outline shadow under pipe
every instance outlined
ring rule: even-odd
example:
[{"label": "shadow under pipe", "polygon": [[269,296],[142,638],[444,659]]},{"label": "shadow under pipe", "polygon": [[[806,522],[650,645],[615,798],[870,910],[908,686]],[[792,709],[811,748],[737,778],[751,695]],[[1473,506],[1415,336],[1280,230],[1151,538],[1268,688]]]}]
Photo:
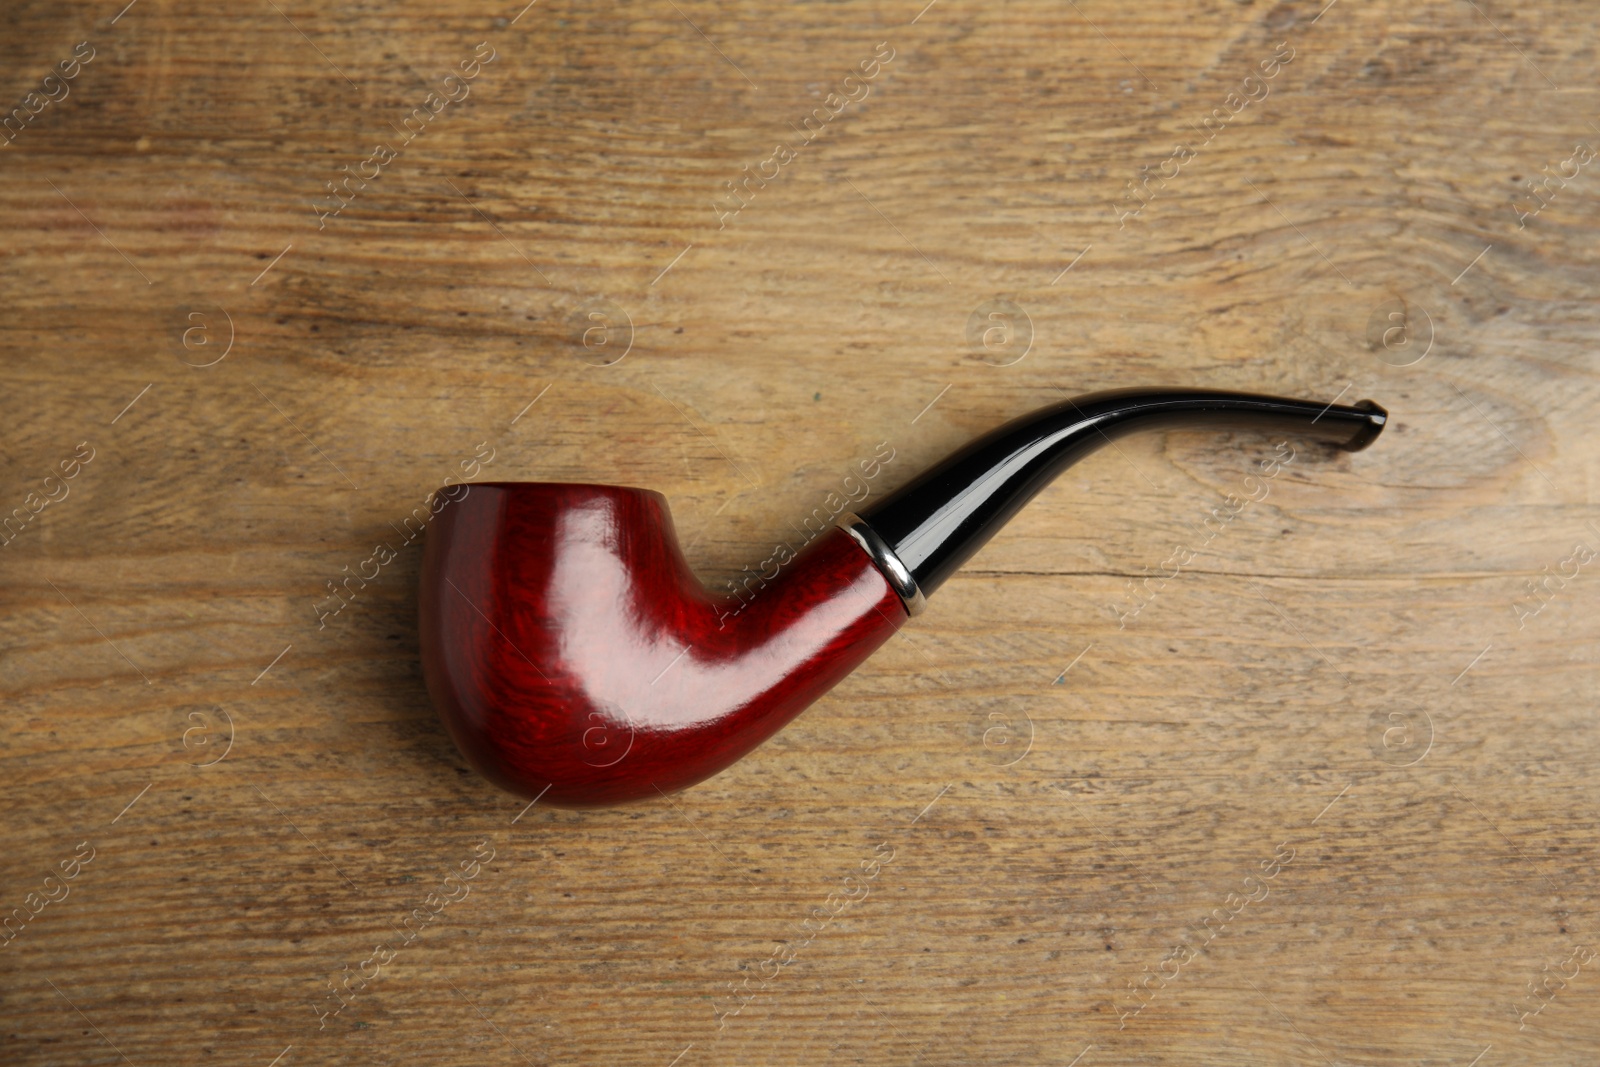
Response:
[{"label": "shadow under pipe", "polygon": [[747,602],[707,592],[682,555],[664,496],[630,487],[564,483],[480,482],[434,517],[427,538],[418,600],[424,675],[432,701],[457,745],[476,769],[505,789],[558,806],[591,808],[665,795],[711,777],[756,747],[851,672],[925,604],[926,598],[1064,469],[1101,446],[1132,432],[1171,427],[1276,431],[1356,451],[1374,442],[1388,418],[1371,400],[1349,406],[1212,390],[1130,389],[1090,394],[1039,409],[978,438],[908,483],[810,542]]}]

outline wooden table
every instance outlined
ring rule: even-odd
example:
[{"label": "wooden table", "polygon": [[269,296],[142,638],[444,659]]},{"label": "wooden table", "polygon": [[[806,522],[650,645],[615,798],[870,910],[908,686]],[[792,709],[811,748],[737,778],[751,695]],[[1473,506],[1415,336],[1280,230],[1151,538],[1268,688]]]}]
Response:
[{"label": "wooden table", "polygon": [[[0,151],[3,589],[0,903],[14,922],[0,954],[0,1059],[9,1064],[1291,1064],[1591,1064],[1600,1056],[1596,683],[1600,452],[1593,431],[1600,221],[1594,8],[1548,3],[935,3],[399,5],[112,3],[14,7],[1,45],[11,123]],[[435,719],[420,681],[414,597],[422,541],[403,522],[448,477],[629,483],[665,492],[692,564],[714,585],[757,563],[880,445],[894,451],[872,491],[887,491],[971,436],[1064,394],[1139,384],[1201,385],[1384,403],[1394,423],[1371,451],[1336,455],[1300,442],[1274,479],[1249,483],[1278,441],[1182,432],[1126,439],[1061,477],[866,666],[749,759],[672,800],[592,813],[528,808],[470,772]],[[398,951],[401,924],[452,872],[490,854],[459,898]],[[846,876],[878,859],[871,893],[819,930],[800,926]],[[399,556],[335,616],[327,590],[385,544]]]}]

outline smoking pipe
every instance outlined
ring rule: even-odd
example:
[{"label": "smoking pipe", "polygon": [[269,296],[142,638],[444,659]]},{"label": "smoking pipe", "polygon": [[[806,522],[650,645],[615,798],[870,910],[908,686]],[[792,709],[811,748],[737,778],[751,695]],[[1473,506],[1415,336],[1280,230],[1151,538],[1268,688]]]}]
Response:
[{"label": "smoking pipe", "polygon": [[745,596],[713,596],[694,575],[680,550],[666,500],[657,491],[596,484],[479,482],[433,517],[426,541],[419,600],[423,673],[432,700],[459,749],[481,773],[507,790],[564,807],[604,806],[672,793],[714,775],[759,745],[858,666],[926,603],[925,599],[1066,467],[1116,437],[1145,429],[1199,425],[1292,433],[1356,452],[1377,439],[1387,413],[1369,400],[1350,406],[1221,391],[1164,389],[1099,392],[1045,407],[978,438],[893,493],[816,531],[798,553],[779,553],[776,572],[746,583]]}]

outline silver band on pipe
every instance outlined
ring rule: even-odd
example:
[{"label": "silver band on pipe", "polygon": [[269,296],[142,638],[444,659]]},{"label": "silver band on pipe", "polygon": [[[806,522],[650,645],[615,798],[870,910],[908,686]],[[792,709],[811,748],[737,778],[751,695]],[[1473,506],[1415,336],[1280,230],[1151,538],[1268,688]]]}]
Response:
[{"label": "silver band on pipe", "polygon": [[867,554],[900,599],[909,616],[916,616],[925,609],[926,599],[910,571],[889,546],[864,520],[854,513],[846,512],[836,520],[835,525],[844,530]]}]

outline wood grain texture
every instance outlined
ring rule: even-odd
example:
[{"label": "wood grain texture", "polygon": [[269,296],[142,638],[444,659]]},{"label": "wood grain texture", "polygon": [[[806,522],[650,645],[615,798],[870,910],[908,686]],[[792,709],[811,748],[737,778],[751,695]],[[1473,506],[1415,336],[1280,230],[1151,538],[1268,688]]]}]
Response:
[{"label": "wood grain texture", "polygon": [[[0,517],[68,487],[0,546],[0,916],[55,894],[0,950],[0,1058],[9,1064],[1152,1064],[1573,1064],[1600,1058],[1599,938],[1595,571],[1573,549],[1600,550],[1594,410],[1600,191],[1574,146],[1597,143],[1596,10],[1553,3],[922,2],[383,5],[11,4],[0,49],[0,106],[38,109],[0,145]],[[602,481],[663,491],[695,570],[716,585],[758,562],[884,441],[896,451],[872,491],[888,490],[973,435],[1062,394],[1148,383],[1379,400],[1395,418],[1377,447],[1349,457],[1301,449],[1258,503],[1201,526],[1273,449],[1270,438],[1177,434],[1131,439],[1069,471],[853,677],[745,761],[673,801],[589,813],[529,809],[470,773],[428,707],[418,667],[415,591],[421,544],[404,520],[485,444],[480,479]],[[398,558],[322,629],[314,607],[382,543]],[[317,204],[381,144],[395,156],[320,229]],[[877,856],[871,893],[822,925],[801,925]],[[784,144],[795,154],[729,218],[729,189]],[[83,40],[94,50],[57,103],[26,102]],[[464,897],[433,911],[444,876],[492,850]],[[420,906],[426,929],[384,963],[369,962]],[[463,99],[443,78],[491,47]],[[83,442],[94,452],[68,482],[44,481]],[[1199,550],[1176,577],[1155,578],[1178,545]],[[1120,626],[1131,580],[1149,602]],[[855,83],[882,42],[894,57]]]}]

